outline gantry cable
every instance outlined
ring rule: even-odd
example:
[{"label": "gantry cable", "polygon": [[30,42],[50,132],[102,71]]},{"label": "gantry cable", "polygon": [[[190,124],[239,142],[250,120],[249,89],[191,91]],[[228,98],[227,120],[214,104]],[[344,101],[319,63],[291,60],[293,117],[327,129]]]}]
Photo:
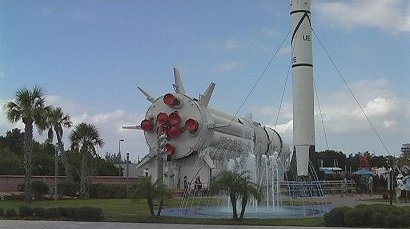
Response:
[{"label": "gantry cable", "polygon": [[342,80],[347,88],[349,92],[359,107],[365,118],[369,124],[379,140],[382,145],[388,154],[391,155],[390,152],[385,144],[382,139],[380,135],[364,110],[362,106],[355,95],[353,91],[350,87],[340,71],[339,70],[333,59],[315,32],[312,27],[312,31],[314,35],[323,49],[339,76]]}]

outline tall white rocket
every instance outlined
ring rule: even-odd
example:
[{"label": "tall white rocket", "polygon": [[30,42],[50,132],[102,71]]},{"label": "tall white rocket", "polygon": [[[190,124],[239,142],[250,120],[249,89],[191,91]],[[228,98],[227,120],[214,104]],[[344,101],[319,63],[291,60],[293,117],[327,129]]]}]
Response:
[{"label": "tall white rocket", "polygon": [[313,73],[312,48],[312,37],[311,14],[310,10],[311,4],[311,0],[291,0],[291,18],[292,34],[291,43],[292,55],[293,93],[293,137],[294,149],[296,157],[297,171],[297,176],[308,176],[308,172],[309,152],[315,152],[314,108]]}]

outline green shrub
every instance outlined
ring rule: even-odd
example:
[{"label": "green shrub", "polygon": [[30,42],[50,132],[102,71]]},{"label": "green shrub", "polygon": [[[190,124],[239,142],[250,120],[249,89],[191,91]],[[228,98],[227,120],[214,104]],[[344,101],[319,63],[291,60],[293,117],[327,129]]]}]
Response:
[{"label": "green shrub", "polygon": [[61,216],[66,218],[75,219],[75,212],[76,208],[70,207],[65,207],[67,208],[63,208],[61,212]]},{"label": "green shrub", "polygon": [[45,209],[45,217],[49,219],[59,218],[60,216],[58,210],[57,212],[57,208],[47,208],[49,209]]},{"label": "green shrub", "polygon": [[41,207],[37,207],[33,209],[33,215],[36,217],[45,217],[45,209]]},{"label": "green shrub", "polygon": [[9,217],[16,217],[17,215],[16,210],[14,209],[8,209],[6,212],[6,216]]},{"label": "green shrub", "polygon": [[1,207],[0,209],[0,217],[3,217],[4,215],[4,211]]},{"label": "green shrub", "polygon": [[103,220],[103,212],[101,208],[87,207],[86,207],[75,208],[74,219],[80,220],[91,221],[99,221]]},{"label": "green shrub", "polygon": [[331,211],[324,216],[325,224],[327,226],[343,226],[366,227],[409,227],[410,223],[410,212],[407,212],[402,208],[395,206],[391,206],[383,204],[375,204],[373,205],[359,205],[351,209],[346,207],[336,208]]},{"label": "green shrub", "polygon": [[79,192],[80,187],[79,183],[67,183],[65,184],[59,184],[58,189],[60,195],[73,197],[77,197]]},{"label": "green shrub", "polygon": [[344,226],[345,224],[344,218],[347,211],[351,210],[351,208],[347,207],[339,207],[333,209],[329,212],[324,215],[325,226]]},{"label": "green shrub", "polygon": [[35,198],[38,199],[45,195],[49,193],[49,186],[45,183],[41,181],[35,181],[37,180],[33,181],[32,182],[32,192]]},{"label": "green shrub", "polygon": [[19,215],[22,217],[32,217],[33,215],[33,209],[31,207],[23,205],[24,206],[20,206],[19,211]]},{"label": "green shrub", "polygon": [[104,199],[111,198],[125,198],[126,196],[126,186],[121,184],[91,184],[90,187],[90,198]]}]

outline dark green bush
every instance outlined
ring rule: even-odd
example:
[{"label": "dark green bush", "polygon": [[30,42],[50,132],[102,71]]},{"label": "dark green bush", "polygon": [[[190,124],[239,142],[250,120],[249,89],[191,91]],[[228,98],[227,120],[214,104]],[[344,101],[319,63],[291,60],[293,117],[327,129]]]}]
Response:
[{"label": "dark green bush", "polygon": [[368,220],[364,217],[365,215],[363,209],[356,207],[346,212],[345,215],[344,222],[345,222],[347,226],[352,226],[359,227],[365,225],[365,224],[364,220]]},{"label": "dark green bush", "polygon": [[67,218],[74,219],[75,217],[75,212],[76,208],[70,207],[65,207],[67,208],[63,208],[61,212],[61,216]]},{"label": "dark green bush", "polygon": [[351,209],[350,207],[339,207],[333,209],[329,212],[324,215],[325,226],[343,226],[345,225],[344,216],[345,218],[345,214],[348,210],[352,210]]},{"label": "dark green bush", "polygon": [[79,183],[67,183],[65,184],[59,184],[58,187],[59,194],[64,196],[77,197],[79,192],[80,187]]},{"label": "dark green bush", "polygon": [[41,207],[37,207],[33,209],[33,215],[36,217],[45,217],[45,209]]},{"label": "dark green bush", "polygon": [[4,215],[4,211],[1,207],[0,209],[0,217],[3,217]]},{"label": "dark green bush", "polygon": [[383,204],[375,204],[373,205],[359,205],[354,208],[342,207],[336,208],[331,211],[324,216],[325,224],[327,226],[343,226],[366,227],[410,227],[410,212],[407,212],[402,208],[395,206],[391,206]]},{"label": "dark green bush", "polygon": [[99,221],[103,220],[104,216],[103,217],[103,212],[101,208],[87,207],[85,207],[75,208],[74,219],[80,220],[91,221]]},{"label": "dark green bush", "polygon": [[58,210],[57,212],[57,208],[47,208],[49,209],[45,209],[45,217],[50,219],[59,218],[60,216]]},{"label": "dark green bush", "polygon": [[90,198],[104,199],[111,198],[125,198],[126,196],[126,186],[121,184],[91,184],[90,187]]},{"label": "dark green bush", "polygon": [[32,217],[33,215],[33,209],[31,207],[23,205],[24,206],[20,206],[19,211],[19,215],[22,217]]},{"label": "dark green bush", "polygon": [[32,192],[35,198],[38,199],[45,195],[49,193],[49,186],[45,183],[41,181],[35,181],[37,180],[33,181],[32,182]]},{"label": "dark green bush", "polygon": [[9,217],[16,217],[17,215],[17,213],[15,209],[8,209],[6,212],[6,216]]}]

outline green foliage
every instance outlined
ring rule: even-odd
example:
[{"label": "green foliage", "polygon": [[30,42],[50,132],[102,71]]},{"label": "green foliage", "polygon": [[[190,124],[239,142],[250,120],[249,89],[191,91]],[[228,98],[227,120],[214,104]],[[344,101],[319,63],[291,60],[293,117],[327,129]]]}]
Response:
[{"label": "green foliage", "polygon": [[46,209],[45,210],[45,218],[50,219],[59,218],[61,216],[59,211],[57,211],[57,208],[48,208]]},{"label": "green foliage", "polygon": [[9,150],[15,154],[20,158],[24,157],[23,156],[24,150],[24,132],[21,132],[21,130],[17,128],[15,128],[10,131],[6,131],[6,137],[0,136],[0,149],[8,148]]},{"label": "green foliage", "polygon": [[104,199],[121,198],[125,198],[126,196],[126,186],[121,184],[91,184],[90,187],[90,198]]},{"label": "green foliage", "polygon": [[40,217],[40,218],[45,216],[45,209],[42,207],[36,207],[34,208],[33,209],[33,216],[36,217]]},{"label": "green foliage", "polygon": [[351,208],[347,207],[339,207],[333,209],[329,212],[324,215],[325,226],[344,226],[345,224],[344,218],[347,211],[351,210]]},{"label": "green foliage", "polygon": [[22,217],[32,217],[33,215],[33,209],[31,207],[23,205],[24,206],[20,206],[19,211],[19,215]]},{"label": "green foliage", "polygon": [[4,216],[4,212],[3,208],[0,208],[0,217],[3,217]]},{"label": "green foliage", "polygon": [[79,207],[81,208],[76,208],[74,214],[74,219],[78,220],[95,221],[100,221],[104,219],[104,217],[103,212],[101,208],[87,207]]},{"label": "green foliage", "polygon": [[8,209],[6,212],[5,216],[8,217],[16,217],[17,215],[17,213],[15,209]]},{"label": "green foliage", "polygon": [[150,176],[149,177],[145,177],[139,181],[134,184],[131,188],[131,196],[135,199],[146,199],[150,212],[151,216],[154,216],[154,200],[160,201],[159,202],[158,207],[157,216],[159,216],[162,208],[163,200],[170,197],[170,193],[166,186],[160,183],[160,180],[157,180],[157,181],[153,183]]},{"label": "green foliage", "polygon": [[46,194],[50,193],[49,192],[49,186],[45,183],[44,182],[35,180],[36,181],[32,181],[32,192],[36,199],[40,198]]},{"label": "green foliage", "polygon": [[22,160],[16,153],[12,151],[7,147],[5,148],[0,148],[0,174],[3,175],[19,175],[24,174],[24,170]]},{"label": "green foliage", "polygon": [[96,155],[96,157],[92,158],[91,163],[91,165],[95,168],[92,170],[96,171],[94,173],[99,175],[102,176],[117,176],[118,174],[118,168],[114,166],[114,163],[107,161],[101,158],[100,156]]},{"label": "green foliage", "polygon": [[65,183],[63,184],[59,184],[58,186],[58,190],[60,194],[61,195],[65,196],[76,197],[78,195],[80,187],[79,183]]},{"label": "green foliage", "polygon": [[248,172],[243,172],[239,173],[231,171],[224,171],[216,177],[210,188],[211,193],[215,194],[218,193],[225,193],[229,195],[231,200],[233,215],[233,219],[238,219],[237,211],[236,206],[236,202],[238,198],[242,198],[241,211],[239,219],[243,218],[246,206],[248,201],[250,197],[255,197],[259,202],[262,198],[262,192],[258,187],[252,180]]},{"label": "green foliage", "polygon": [[391,206],[382,204],[366,205],[357,205],[357,206],[353,208],[342,207],[336,208],[326,214],[324,218],[325,222],[325,226],[330,226],[328,227],[337,226],[364,227],[408,227],[410,224],[410,212],[406,211],[402,208],[395,206]]}]

